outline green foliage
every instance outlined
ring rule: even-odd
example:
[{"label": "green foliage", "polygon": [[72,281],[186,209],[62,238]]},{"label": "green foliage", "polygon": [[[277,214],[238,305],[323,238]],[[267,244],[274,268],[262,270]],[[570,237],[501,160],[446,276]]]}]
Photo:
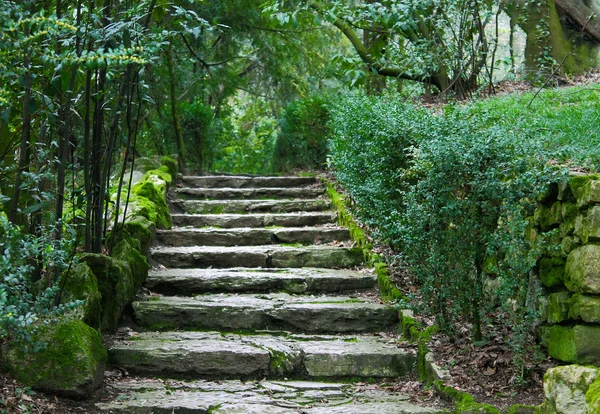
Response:
[{"label": "green foliage", "polygon": [[378,238],[393,242],[397,240],[397,224],[402,213],[400,187],[406,177],[405,172],[409,162],[410,148],[418,142],[426,126],[423,122],[426,113],[407,104],[400,102],[393,96],[379,98],[367,96],[364,92],[357,91],[346,94],[334,103],[331,109],[331,126],[333,137],[330,142],[330,154],[329,165],[335,172],[337,178],[355,204],[353,211],[364,224],[374,227]]},{"label": "green foliage", "polygon": [[59,280],[50,287],[43,288],[39,293],[34,283],[34,275],[35,271],[49,272],[65,270],[68,266],[70,246],[65,242],[57,243],[51,239],[52,230],[48,229],[43,230],[40,237],[22,233],[20,228],[10,223],[4,214],[0,214],[0,250],[2,254],[0,260],[0,339],[12,339],[26,350],[33,349],[39,349],[43,344],[32,341],[32,336],[38,327],[36,323],[41,319],[48,318],[63,313],[66,309],[75,307],[79,302],[73,302],[63,306],[56,307],[54,301],[60,287]]},{"label": "green foliage", "polygon": [[275,144],[274,157],[274,170],[281,172],[290,171],[294,169],[302,169],[319,170],[324,168],[326,162],[327,148],[327,140],[330,134],[327,124],[329,117],[326,105],[330,97],[324,94],[316,94],[303,99],[294,101],[286,106],[279,121],[280,130]]}]

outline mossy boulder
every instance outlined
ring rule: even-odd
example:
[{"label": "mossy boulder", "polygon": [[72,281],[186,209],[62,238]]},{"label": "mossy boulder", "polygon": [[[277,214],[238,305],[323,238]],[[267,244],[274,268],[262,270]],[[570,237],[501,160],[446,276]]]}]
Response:
[{"label": "mossy boulder", "polygon": [[591,296],[579,294],[575,294],[568,302],[569,308],[568,315],[569,319],[578,320],[588,323],[600,323],[600,296]]},{"label": "mossy boulder", "polygon": [[143,216],[155,224],[159,229],[169,229],[172,225],[172,220],[166,201],[165,195],[150,181],[143,181],[138,183],[132,188],[132,192],[135,197],[134,201],[137,207],[138,215]]},{"label": "mossy boulder", "polygon": [[84,262],[74,265],[69,272],[63,275],[64,286],[61,297],[61,303],[65,304],[77,300],[81,300],[84,302],[82,306],[76,309],[75,311],[85,323],[95,329],[101,329],[102,296],[98,287],[98,283],[96,277],[87,264]]},{"label": "mossy boulder", "polygon": [[569,185],[579,207],[583,207],[595,203],[600,203],[600,175],[584,175],[572,177],[569,182]]},{"label": "mossy boulder", "polygon": [[159,191],[166,197],[168,189],[172,186],[174,179],[169,172],[168,167],[162,166],[158,169],[152,170],[147,172],[141,181],[148,181],[152,182]]},{"label": "mossy boulder", "polygon": [[547,371],[544,377],[544,392],[546,400],[545,403],[547,413],[559,413],[563,414],[572,413],[594,413],[599,411],[589,411],[589,405],[586,401],[586,397],[591,387],[600,376],[600,372],[598,369],[576,365],[569,365],[552,368]]},{"label": "mossy boulder", "polygon": [[122,240],[125,240],[135,248],[139,250],[142,254],[147,255],[153,240],[156,229],[156,225],[145,217],[141,216],[134,216],[123,224],[119,223],[117,227],[115,238],[116,244]]},{"label": "mossy boulder", "polygon": [[548,348],[549,355],[563,362],[593,365],[600,366],[600,326],[592,325],[582,325],[568,326],[554,325],[550,326],[542,327],[541,332],[542,343]]},{"label": "mossy boulder", "polygon": [[596,245],[586,245],[574,249],[569,255],[567,259],[565,271],[565,278],[564,282],[568,289],[577,293],[585,293],[600,294],[600,246]]},{"label": "mossy boulder", "polygon": [[548,287],[562,286],[564,279],[566,261],[559,257],[555,257],[547,258],[541,258],[539,273],[541,282]]},{"label": "mossy boulder", "polygon": [[118,260],[120,260],[128,264],[133,278],[133,284],[136,292],[147,278],[150,267],[145,256],[137,249],[132,246],[127,240],[122,240],[113,248],[112,257]]},{"label": "mossy boulder", "polygon": [[98,281],[98,287],[102,297],[102,306],[101,327],[102,333],[109,333],[116,330],[120,316],[125,306],[132,302],[139,287],[135,283],[132,271],[128,263],[111,257],[99,254],[85,254],[81,256],[81,260],[88,264]]},{"label": "mossy boulder", "polygon": [[145,174],[147,172],[151,170],[158,169],[161,165],[161,164],[158,160],[151,158],[141,157],[135,159],[134,170],[139,171]]},{"label": "mossy boulder", "polygon": [[549,206],[541,205],[536,209],[534,217],[535,222],[538,222],[540,226],[543,231],[548,231],[559,226],[563,219],[562,212],[562,206],[560,202],[556,202]]},{"label": "mossy boulder", "polygon": [[565,291],[553,293],[548,296],[547,306],[546,311],[547,315],[546,317],[548,323],[553,324],[563,322],[569,318],[570,300],[572,293]]},{"label": "mossy boulder", "polygon": [[56,393],[74,398],[84,398],[89,396],[99,385],[102,381],[108,357],[97,331],[78,320],[61,319],[58,323],[41,326],[35,336],[35,340],[47,343],[46,350],[26,353],[20,347],[5,345],[2,354],[6,368],[21,384],[41,390]]},{"label": "mossy boulder", "polygon": [[170,156],[163,156],[161,159],[161,165],[167,167],[169,173],[173,179],[176,179],[178,171],[178,167],[176,159]]}]

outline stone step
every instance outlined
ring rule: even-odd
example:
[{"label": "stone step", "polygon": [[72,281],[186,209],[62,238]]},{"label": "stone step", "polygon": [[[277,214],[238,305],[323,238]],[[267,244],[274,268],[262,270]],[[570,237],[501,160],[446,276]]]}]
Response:
[{"label": "stone step", "polygon": [[233,268],[235,269],[158,269],[150,271],[145,286],[155,292],[174,295],[190,295],[209,292],[260,292],[283,291],[290,293],[323,292],[335,292],[375,288],[378,279],[373,273],[366,271],[359,271],[311,268],[293,269]]},{"label": "stone step", "polygon": [[156,240],[165,245],[172,246],[249,246],[275,244],[317,244],[350,241],[350,233],[347,228],[325,227],[305,227],[301,228],[241,228],[229,229],[207,228],[196,229],[184,228],[177,228],[170,230],[159,230],[156,234]]},{"label": "stone step", "polygon": [[401,377],[414,373],[416,366],[416,353],[414,349],[402,349],[394,340],[372,336],[358,336],[262,335],[229,334],[216,332],[178,332],[152,333],[148,332],[135,335],[126,340],[115,341],[109,349],[109,360],[113,365],[123,368],[132,373],[148,376],[218,379],[279,378],[382,378]]},{"label": "stone step", "polygon": [[172,213],[205,214],[223,214],[266,213],[318,212],[331,209],[331,204],[328,200],[322,199],[313,199],[311,200],[174,200],[170,202],[171,209]]},{"label": "stone step", "polygon": [[102,411],[144,414],[156,413],[177,414],[189,413],[214,414],[249,413],[282,414],[431,414],[443,412],[438,408],[410,403],[410,395],[396,391],[387,391],[383,388],[362,386],[344,383],[301,381],[251,381],[243,382],[236,380],[214,382],[202,380],[190,381],[166,381],[146,379],[125,379],[111,385],[119,396],[110,402],[97,403],[96,407]]},{"label": "stone step", "polygon": [[293,296],[286,293],[270,294],[210,294],[191,297],[167,296],[146,296],[132,303],[136,323],[143,328],[154,331],[175,330],[218,330],[233,331],[282,330],[301,333],[365,333],[391,330],[398,324],[398,313],[393,306],[383,305],[369,299],[345,296]]},{"label": "stone step", "polygon": [[314,177],[277,176],[200,176],[183,176],[183,184],[190,187],[217,188],[246,188],[277,187],[281,188],[290,187],[300,187],[318,184],[319,181]]},{"label": "stone step", "polygon": [[180,199],[187,200],[194,200],[209,199],[220,200],[251,199],[279,199],[283,198],[290,199],[313,199],[324,195],[325,191],[323,187],[315,188],[222,188],[179,188],[172,190],[172,193]]},{"label": "stone step", "polygon": [[173,214],[172,218],[174,226],[208,227],[230,228],[253,227],[266,227],[270,226],[293,227],[316,226],[336,223],[336,214],[331,212],[315,212],[311,213],[296,213],[274,214]]},{"label": "stone step", "polygon": [[209,268],[253,267],[276,268],[310,267],[325,268],[348,268],[362,265],[363,259],[363,251],[359,248],[347,248],[328,246],[308,246],[300,247],[276,245],[270,246],[218,247],[212,246],[168,247],[159,247],[151,250],[151,257],[154,262],[169,268]]}]

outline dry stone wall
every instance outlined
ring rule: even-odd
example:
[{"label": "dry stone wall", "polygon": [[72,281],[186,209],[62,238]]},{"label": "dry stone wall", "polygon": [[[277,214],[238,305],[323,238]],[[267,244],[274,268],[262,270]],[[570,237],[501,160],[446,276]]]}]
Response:
[{"label": "dry stone wall", "polygon": [[530,235],[531,240],[546,240],[557,247],[549,250],[540,261],[538,268],[540,280],[545,292],[544,301],[543,323],[540,329],[541,339],[552,357],[564,362],[600,366],[600,175],[574,175],[552,188],[540,203],[532,220]]}]

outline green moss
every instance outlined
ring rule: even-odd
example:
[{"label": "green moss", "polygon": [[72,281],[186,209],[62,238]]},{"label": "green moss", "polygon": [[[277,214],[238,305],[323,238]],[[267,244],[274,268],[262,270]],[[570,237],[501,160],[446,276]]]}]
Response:
[{"label": "green moss", "polygon": [[41,326],[36,336],[37,340],[48,344],[45,350],[34,353],[26,353],[19,348],[13,348],[4,353],[6,366],[15,378],[24,385],[59,393],[74,397],[87,397],[103,379],[104,370],[108,357],[97,332],[81,321],[75,320],[62,319],[58,323]]},{"label": "green moss", "polygon": [[548,296],[547,315],[547,321],[552,324],[559,323],[564,321],[568,319],[569,315],[571,293],[566,291],[551,294]]},{"label": "green moss", "polygon": [[539,273],[541,282],[546,286],[549,287],[561,286],[563,284],[565,272],[566,261],[559,257],[552,257],[550,258],[542,258],[540,262],[540,269]]},{"label": "green moss", "polygon": [[132,192],[136,197],[136,202],[140,208],[140,214],[155,224],[159,229],[169,229],[172,225],[172,219],[164,196],[151,181],[143,181],[138,183],[133,187]]},{"label": "green moss", "polygon": [[511,406],[507,412],[507,414],[542,414],[544,411],[543,405],[535,406],[520,404],[516,404],[512,406]]},{"label": "green moss", "polygon": [[99,290],[97,279],[89,267],[86,263],[78,263],[72,267],[68,273],[63,275],[63,279],[64,285],[61,297],[61,302],[63,304],[77,300],[81,300],[85,303],[75,311],[81,313],[81,317],[84,322],[95,329],[101,329],[102,296]]},{"label": "green moss", "polygon": [[276,350],[269,348],[268,350],[270,354],[269,371],[274,374],[281,376],[292,371],[294,368],[294,364],[289,357],[285,352]]},{"label": "green moss", "polygon": [[136,284],[133,277],[132,271],[128,263],[100,254],[88,254],[81,255],[81,260],[89,266],[98,281],[98,288],[102,296],[102,304],[101,329],[103,333],[109,333],[116,330],[120,316],[123,310],[134,298],[137,291]]},{"label": "green moss", "polygon": [[456,411],[458,413],[463,413],[501,414],[501,411],[491,405],[476,402],[470,394],[457,390],[452,387],[444,385],[443,381],[434,381],[434,386],[438,392],[448,400],[452,401],[455,405]]},{"label": "green moss", "polygon": [[147,261],[145,256],[140,253],[140,251],[131,246],[126,240],[121,240],[113,249],[112,256],[116,259],[127,263],[132,273],[134,288],[136,292],[146,280],[150,266]]},{"label": "green moss", "polygon": [[586,393],[586,402],[588,406],[587,408],[589,413],[600,413],[600,377],[591,384]]},{"label": "green moss", "polygon": [[577,359],[577,351],[575,343],[575,333],[573,328],[556,325],[554,326],[544,328],[542,332],[542,341],[548,348],[549,355],[559,360],[566,362],[575,362]]},{"label": "green moss", "polygon": [[169,173],[174,180],[176,179],[178,171],[178,167],[177,162],[173,157],[169,156],[163,156],[161,159],[161,165],[167,167]]},{"label": "green moss", "polygon": [[168,167],[162,166],[158,169],[152,170],[147,172],[141,181],[149,181],[153,183],[157,188],[160,192],[166,195],[167,190],[172,186],[174,180],[169,171]]}]

